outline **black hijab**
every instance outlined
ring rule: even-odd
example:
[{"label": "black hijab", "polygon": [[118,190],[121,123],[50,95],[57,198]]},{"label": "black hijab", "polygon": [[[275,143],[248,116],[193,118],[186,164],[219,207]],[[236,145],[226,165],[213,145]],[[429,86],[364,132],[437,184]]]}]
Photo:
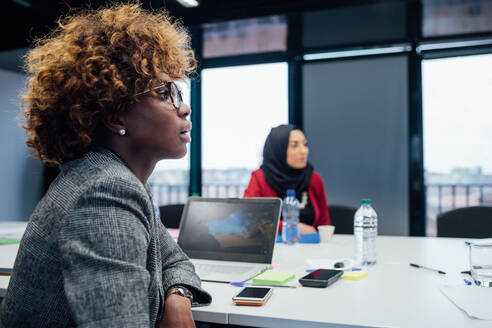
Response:
[{"label": "black hijab", "polygon": [[287,189],[294,189],[298,199],[302,193],[308,191],[313,170],[312,164],[307,163],[306,167],[302,169],[297,169],[290,167],[287,163],[287,151],[289,140],[290,132],[296,128],[292,125],[281,125],[272,128],[265,142],[263,153],[263,163],[260,167],[264,173],[267,182],[276,192],[278,197],[284,199]]}]

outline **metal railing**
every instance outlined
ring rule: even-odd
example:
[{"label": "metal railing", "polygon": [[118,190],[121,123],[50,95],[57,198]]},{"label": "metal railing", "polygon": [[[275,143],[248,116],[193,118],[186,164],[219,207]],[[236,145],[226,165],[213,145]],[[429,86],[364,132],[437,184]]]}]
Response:
[{"label": "metal railing", "polygon": [[492,183],[431,183],[425,185],[426,201],[426,236],[437,236],[437,216],[442,213],[458,208],[473,206],[488,205],[492,205]]},{"label": "metal railing", "polygon": [[[178,204],[186,203],[189,196],[189,187],[187,184],[173,185],[158,183],[149,183],[155,202],[160,206],[170,204]],[[223,198],[242,197],[247,186],[240,184],[219,184],[204,184],[202,188],[202,197],[219,197]]]},{"label": "metal railing", "polygon": [[152,193],[154,200],[159,206],[163,205],[174,204],[181,204],[186,203],[186,201],[189,196],[189,188],[188,184],[173,185],[160,183],[149,183]]},{"label": "metal railing", "polygon": [[242,197],[247,186],[239,184],[205,184],[202,188],[202,197],[219,197],[230,198],[232,197],[237,198]]},{"label": "metal railing", "polygon": [[469,184],[427,184],[425,187],[427,202],[427,206],[436,207],[437,214],[443,213],[442,212],[460,207],[477,206],[481,205],[492,204],[492,183],[473,183]]}]

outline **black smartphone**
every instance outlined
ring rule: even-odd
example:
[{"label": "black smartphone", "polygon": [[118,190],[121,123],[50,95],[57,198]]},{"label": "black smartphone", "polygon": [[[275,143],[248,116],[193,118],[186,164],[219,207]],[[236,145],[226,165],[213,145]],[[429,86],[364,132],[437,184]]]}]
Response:
[{"label": "black smartphone", "polygon": [[343,274],[344,270],[322,269],[318,269],[299,279],[300,284],[307,287],[326,287],[330,285],[339,279]]}]

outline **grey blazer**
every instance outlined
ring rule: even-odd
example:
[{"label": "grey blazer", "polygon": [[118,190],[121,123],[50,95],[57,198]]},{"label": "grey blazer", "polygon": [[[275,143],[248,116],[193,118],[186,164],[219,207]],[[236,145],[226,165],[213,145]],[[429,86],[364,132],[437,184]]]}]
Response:
[{"label": "grey blazer", "polygon": [[0,327],[140,327],[155,327],[162,315],[165,292],[172,285],[184,285],[192,291],[197,304],[210,304],[211,296],[201,288],[201,282],[189,260],[156,217],[148,186],[143,185],[115,154],[105,149],[100,149],[61,166],[61,172],[37,206],[30,219],[25,233],[21,241],[7,292],[0,309]]}]

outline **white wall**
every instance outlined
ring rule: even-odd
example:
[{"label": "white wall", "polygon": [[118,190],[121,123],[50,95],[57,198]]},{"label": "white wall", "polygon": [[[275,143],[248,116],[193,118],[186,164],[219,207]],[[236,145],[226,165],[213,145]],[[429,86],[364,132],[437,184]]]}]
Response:
[{"label": "white wall", "polygon": [[29,157],[30,151],[25,144],[26,137],[25,130],[21,128],[19,98],[20,92],[25,85],[25,75],[0,69],[0,163],[0,221],[27,221],[40,198],[42,193],[42,180],[43,166],[40,161]]}]

